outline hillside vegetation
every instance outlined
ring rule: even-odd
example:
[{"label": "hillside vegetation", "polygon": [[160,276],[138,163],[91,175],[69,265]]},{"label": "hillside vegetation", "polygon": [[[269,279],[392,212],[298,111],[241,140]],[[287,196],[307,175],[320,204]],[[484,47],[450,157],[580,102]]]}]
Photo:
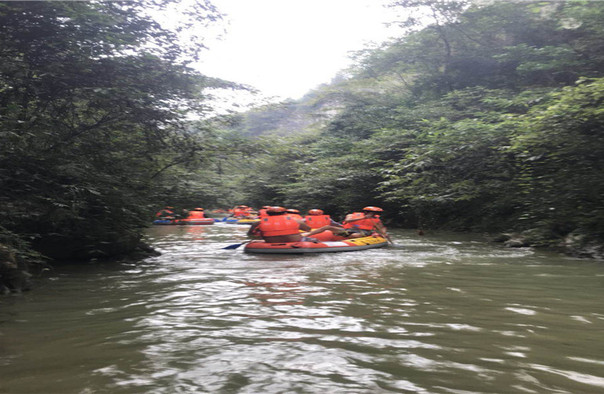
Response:
[{"label": "hillside vegetation", "polygon": [[604,32],[602,25],[604,6],[601,2],[496,2],[480,6],[469,2],[401,1],[395,6],[416,6],[432,17],[430,24],[419,29],[413,20],[406,21],[412,32],[379,48],[359,53],[358,60],[346,77],[315,90],[296,105],[288,102],[289,116],[305,111],[309,120],[306,132],[284,133],[281,125],[287,121],[276,108],[265,108],[263,112],[245,115],[238,129],[251,135],[265,134],[266,152],[258,151],[241,180],[245,185],[249,202],[256,204],[271,202],[300,207],[320,207],[338,216],[366,204],[384,205],[393,223],[411,227],[497,232],[524,232],[522,244],[557,246],[583,245],[604,240],[604,145],[603,110]]}]

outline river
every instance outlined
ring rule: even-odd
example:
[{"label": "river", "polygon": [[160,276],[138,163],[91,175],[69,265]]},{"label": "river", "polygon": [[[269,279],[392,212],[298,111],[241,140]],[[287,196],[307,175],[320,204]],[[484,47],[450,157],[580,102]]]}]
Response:
[{"label": "river", "polygon": [[392,231],[395,247],[344,253],[292,256],[244,254],[242,248],[225,251],[222,247],[245,240],[246,226],[219,223],[212,226],[158,226],[148,230],[148,239],[163,255],[139,261],[57,266],[36,280],[37,288],[30,292],[0,298],[0,393],[252,393],[589,393],[604,392],[604,262],[571,258],[530,249],[505,249],[476,235],[428,232],[423,238],[410,231]]}]

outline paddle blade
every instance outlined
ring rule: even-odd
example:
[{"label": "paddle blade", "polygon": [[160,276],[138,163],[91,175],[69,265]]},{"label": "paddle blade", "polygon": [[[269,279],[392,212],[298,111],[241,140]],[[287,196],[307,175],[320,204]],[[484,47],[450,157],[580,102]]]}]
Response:
[{"label": "paddle blade", "polygon": [[240,246],[244,244],[242,243],[238,243],[240,244],[234,244],[221,248],[224,249],[236,249],[240,247]]}]

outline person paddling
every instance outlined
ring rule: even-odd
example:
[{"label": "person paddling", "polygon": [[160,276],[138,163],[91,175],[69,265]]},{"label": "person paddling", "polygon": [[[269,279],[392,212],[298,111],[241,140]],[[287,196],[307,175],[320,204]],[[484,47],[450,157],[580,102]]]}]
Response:
[{"label": "person paddling", "polygon": [[343,228],[345,228],[347,232],[357,233],[361,236],[370,236],[375,230],[382,235],[386,233],[386,230],[381,221],[378,213],[384,211],[380,207],[368,206],[363,208],[362,212],[355,212],[347,215],[343,223]]},{"label": "person paddling", "polygon": [[379,217],[378,213],[384,211],[380,207],[368,206],[363,208],[362,212],[355,212],[347,215],[342,226],[325,226],[311,231],[305,236],[311,236],[328,230],[337,235],[349,238],[356,238],[369,236],[375,231],[392,243]]},{"label": "person paddling", "polygon": [[262,218],[259,222],[252,224],[247,234],[252,237],[259,235],[266,242],[270,243],[297,242],[307,239],[301,235],[300,230],[305,231],[310,231],[311,229],[304,221],[288,216],[285,208],[278,206],[272,206],[266,209],[267,216]]},{"label": "person paddling", "polygon": [[310,209],[307,214],[305,218],[305,222],[313,229],[320,228],[324,226],[334,226],[341,227],[341,224],[333,220],[330,215],[324,214],[324,211],[320,209]]}]

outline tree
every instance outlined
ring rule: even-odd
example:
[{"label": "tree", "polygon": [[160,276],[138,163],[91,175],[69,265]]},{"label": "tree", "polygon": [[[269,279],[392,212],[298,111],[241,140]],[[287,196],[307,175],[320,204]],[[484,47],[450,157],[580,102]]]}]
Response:
[{"label": "tree", "polygon": [[601,197],[604,193],[604,136],[602,132],[604,124],[604,78],[580,80],[576,86],[567,87],[559,92],[553,93],[549,99],[533,109],[523,118],[522,126],[525,131],[517,136],[514,141],[513,150],[520,159],[520,168],[516,182],[524,194],[523,215],[525,228],[541,227],[556,237],[562,237],[575,230],[596,239],[604,239],[604,210]]},{"label": "tree", "polygon": [[177,45],[177,37],[141,13],[146,6],[166,5],[166,1],[138,2],[13,2],[0,4],[0,116],[1,145],[0,200],[5,207],[0,218],[6,229],[34,242],[35,247],[53,257],[66,258],[87,258],[126,251],[136,245],[150,208],[149,196],[159,173],[172,166],[194,159],[205,148],[187,132],[186,117],[188,113],[206,110],[200,89],[207,86],[226,86],[226,82],[209,79],[186,67],[188,52]]}]

